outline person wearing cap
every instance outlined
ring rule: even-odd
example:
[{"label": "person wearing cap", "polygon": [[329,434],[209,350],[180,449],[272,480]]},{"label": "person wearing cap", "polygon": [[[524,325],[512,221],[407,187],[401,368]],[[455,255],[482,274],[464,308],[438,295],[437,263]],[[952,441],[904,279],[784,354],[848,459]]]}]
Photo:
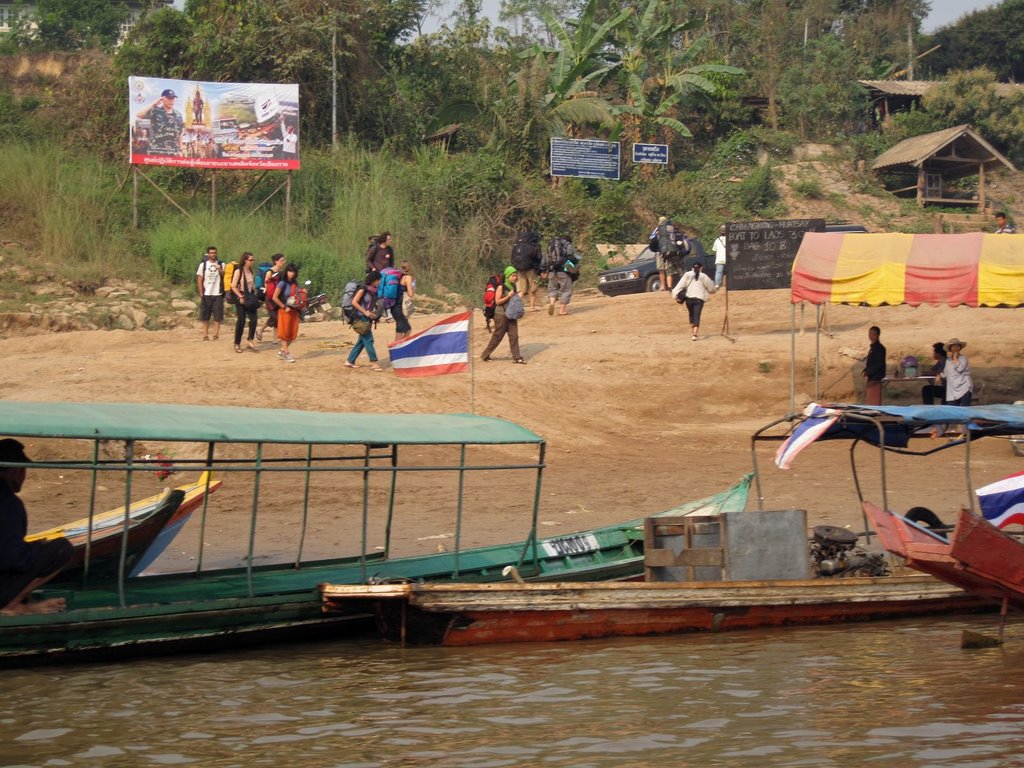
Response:
[{"label": "person wearing cap", "polygon": [[185,126],[184,117],[174,108],[177,96],[172,89],[163,89],[160,98],[136,114],[138,119],[149,119],[151,124],[151,139],[148,153],[152,155],[175,156],[181,156],[183,152],[182,136]]},{"label": "person wearing cap", "polygon": [[[518,297],[516,286],[518,279],[517,269],[511,264],[504,269],[504,282],[495,289],[495,303],[494,330],[488,343],[481,355],[481,361],[486,362],[490,361],[490,356],[504,337],[508,336],[510,349],[514,363],[521,364],[527,363],[520,353],[518,330],[518,318],[513,318],[506,316],[506,308],[513,297]],[[520,298],[519,303],[519,309],[525,309]]]},{"label": "person wearing cap", "polygon": [[726,262],[726,239],[727,229],[725,224],[721,224],[719,231],[719,235],[715,240],[713,244],[713,250],[715,257],[715,274],[714,283],[716,287],[721,287],[723,281]]},{"label": "person wearing cap", "polygon": [[[27,603],[30,593],[56,576],[73,555],[75,549],[65,537],[28,542],[24,539],[27,532],[27,516],[24,504],[18,496],[26,478],[26,466],[0,467],[0,614],[13,615],[32,613],[50,613],[63,610],[65,603],[63,597]],[[0,439],[0,462],[25,465],[31,463],[21,442],[10,438]]]},{"label": "person wearing cap", "polygon": [[692,341],[699,341],[699,328],[703,306],[709,295],[716,292],[717,288],[709,277],[703,273],[703,263],[695,262],[692,266],[692,271],[688,271],[671,293],[678,303],[686,303],[692,332]]}]

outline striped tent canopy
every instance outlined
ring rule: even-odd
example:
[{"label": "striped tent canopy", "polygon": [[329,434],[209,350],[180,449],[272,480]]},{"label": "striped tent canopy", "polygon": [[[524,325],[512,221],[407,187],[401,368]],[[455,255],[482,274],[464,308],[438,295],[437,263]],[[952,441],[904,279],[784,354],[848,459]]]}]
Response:
[{"label": "striped tent canopy", "polygon": [[882,234],[806,233],[793,264],[791,299],[793,304],[801,302],[864,305],[873,306],[906,304],[917,306],[921,304],[980,307],[1024,307],[1024,236],[984,234]]}]

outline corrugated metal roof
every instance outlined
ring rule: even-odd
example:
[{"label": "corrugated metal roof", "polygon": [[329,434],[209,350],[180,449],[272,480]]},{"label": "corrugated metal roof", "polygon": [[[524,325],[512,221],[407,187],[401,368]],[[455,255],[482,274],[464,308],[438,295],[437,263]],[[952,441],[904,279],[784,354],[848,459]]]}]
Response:
[{"label": "corrugated metal roof", "polygon": [[888,80],[858,80],[859,84],[867,88],[876,90],[889,95],[912,96],[922,96],[930,89],[943,83],[943,81],[910,81]]},{"label": "corrugated metal roof", "polygon": [[920,166],[923,162],[937,153],[944,147],[962,137],[967,136],[992,156],[1011,170],[1015,170],[1013,165],[969,126],[966,124],[911,138],[903,141],[891,148],[874,160],[871,167],[876,170],[899,165],[909,165]]},{"label": "corrugated metal roof", "polygon": [[413,444],[430,445],[519,444],[544,442],[540,436],[511,422],[495,418],[463,414],[388,414],[319,412],[279,409],[124,403],[57,403],[0,401],[0,434],[12,436],[128,440],[155,440],[209,442],[318,444]]},{"label": "corrugated metal roof", "polygon": [[[878,91],[887,95],[900,96],[922,96],[930,90],[945,83],[945,81],[933,81],[877,80],[859,80],[858,83],[866,88]],[[1005,97],[1024,91],[1024,84],[1012,83],[995,83],[997,95]]]}]

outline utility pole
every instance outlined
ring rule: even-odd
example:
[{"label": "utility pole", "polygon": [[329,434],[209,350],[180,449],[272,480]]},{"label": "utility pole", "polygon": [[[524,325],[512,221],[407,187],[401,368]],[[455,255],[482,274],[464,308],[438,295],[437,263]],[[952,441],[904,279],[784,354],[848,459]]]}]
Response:
[{"label": "utility pole", "polygon": [[908,55],[909,61],[907,71],[907,79],[911,81],[915,79],[914,64],[915,56],[913,38],[913,17],[908,18],[907,33]]},{"label": "utility pole", "polygon": [[337,22],[336,17],[334,20],[332,36],[332,151],[337,151],[337,73],[336,56],[337,30],[336,26]]}]

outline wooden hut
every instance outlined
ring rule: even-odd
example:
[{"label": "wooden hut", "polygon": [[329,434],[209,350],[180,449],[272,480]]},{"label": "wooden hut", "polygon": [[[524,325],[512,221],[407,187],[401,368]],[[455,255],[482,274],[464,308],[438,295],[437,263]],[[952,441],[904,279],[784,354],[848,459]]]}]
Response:
[{"label": "wooden hut", "polygon": [[[904,185],[889,190],[895,195],[907,197],[914,196],[919,205],[936,204],[963,206],[977,206],[980,212],[986,205],[986,173],[1001,164],[1012,171],[1016,170],[1009,160],[987,142],[967,124],[911,138],[899,143],[875,159],[871,167],[876,172],[888,172]],[[947,186],[950,181],[976,175],[978,179],[977,188],[971,191],[953,191]]]}]

